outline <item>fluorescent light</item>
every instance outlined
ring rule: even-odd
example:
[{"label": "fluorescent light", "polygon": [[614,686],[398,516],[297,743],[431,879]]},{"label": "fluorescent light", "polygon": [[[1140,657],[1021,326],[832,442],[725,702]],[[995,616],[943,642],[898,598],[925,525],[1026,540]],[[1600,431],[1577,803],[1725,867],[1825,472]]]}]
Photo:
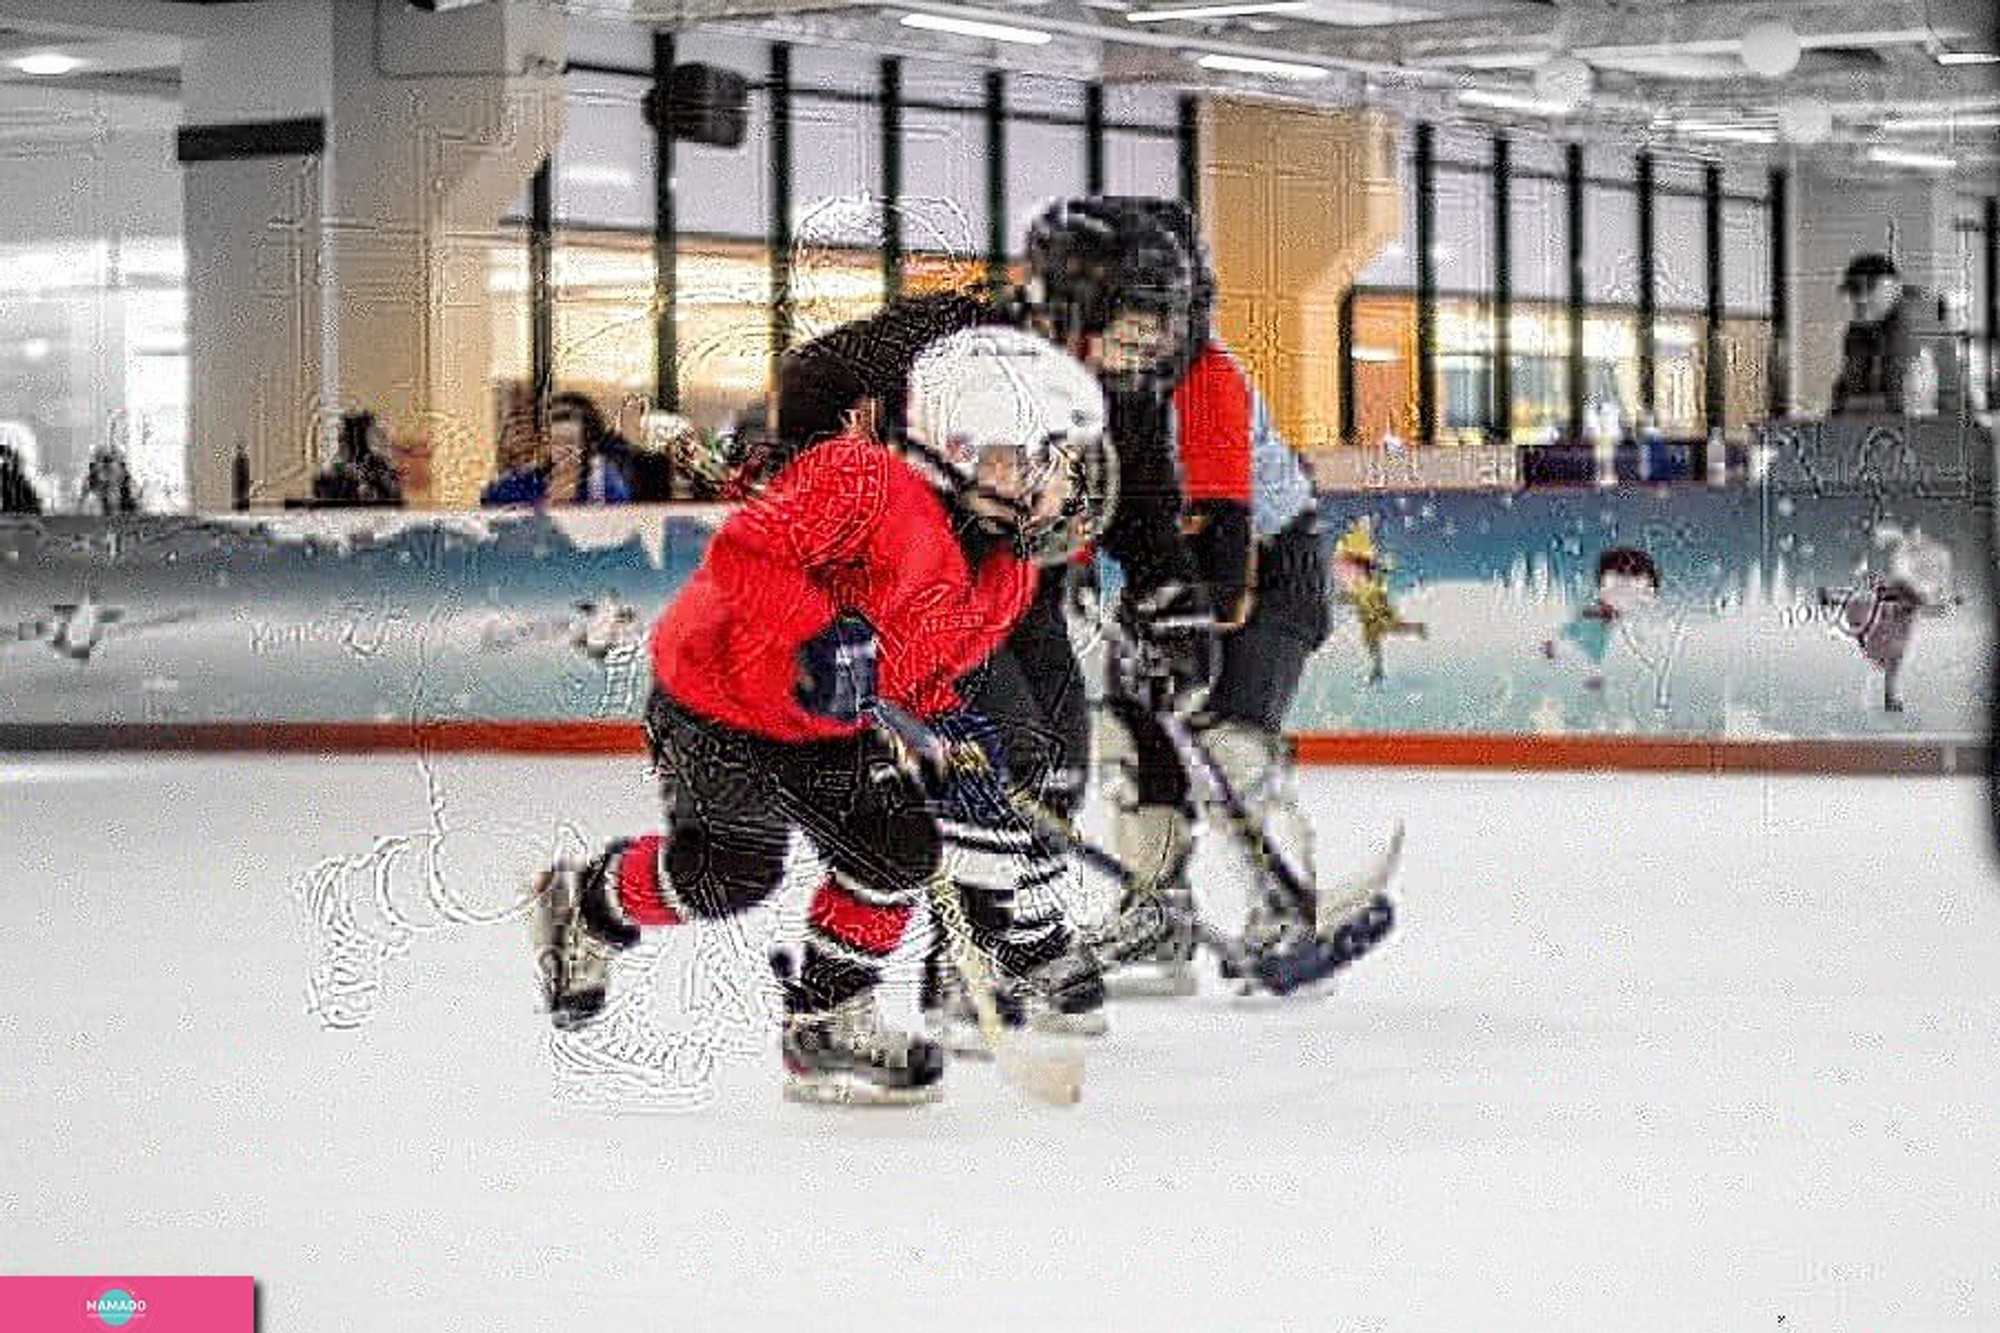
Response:
[{"label": "fluorescent light", "polygon": [[1204,69],[1257,74],[1297,81],[1319,80],[1328,77],[1331,72],[1326,67],[1212,53],[1200,56],[1195,62]]},{"label": "fluorescent light", "polygon": [[2000,53],[1939,51],[1935,57],[1938,64],[1946,66],[1977,65],[2000,63]]},{"label": "fluorescent light", "polygon": [[926,30],[1020,44],[1043,45],[1051,42],[1053,34],[1044,31],[921,13],[914,13],[903,16],[902,26]]},{"label": "fluorescent light", "polygon": [[1261,3],[1246,2],[1203,5],[1183,8],[1158,8],[1126,13],[1127,22],[1147,23],[1177,20],[1197,20],[1252,15],[1296,12],[1309,8],[1308,0],[1267,0]]},{"label": "fluorescent light", "polygon": [[1777,135],[1771,131],[1726,125],[1683,125],[1678,128],[1686,136],[1706,140],[1765,145],[1777,143]]},{"label": "fluorescent light", "polygon": [[1955,169],[1958,165],[1957,159],[1943,156],[1880,147],[1869,150],[1868,160],[1881,164],[1904,166],[1922,169],[1946,171]]},{"label": "fluorescent light", "polygon": [[12,60],[11,64],[17,71],[34,76],[59,76],[69,74],[87,63],[80,58],[60,53],[40,53]]},{"label": "fluorescent light", "polygon": [[2000,127],[2000,112],[1981,112],[1950,116],[1934,116],[1916,117],[1886,121],[1881,128],[1886,132],[1908,132],[1966,130]]},{"label": "fluorescent light", "polygon": [[1514,110],[1543,115],[1558,116],[1568,114],[1576,108],[1565,104],[1536,98],[1525,94],[1479,89],[1469,89],[1459,92],[1458,100],[1463,104],[1507,110]]},{"label": "fluorescent light", "polygon": [[572,184],[598,185],[618,187],[631,187],[636,183],[633,175],[624,169],[610,166],[587,164],[568,166],[562,165],[559,160],[558,169],[565,180]]}]

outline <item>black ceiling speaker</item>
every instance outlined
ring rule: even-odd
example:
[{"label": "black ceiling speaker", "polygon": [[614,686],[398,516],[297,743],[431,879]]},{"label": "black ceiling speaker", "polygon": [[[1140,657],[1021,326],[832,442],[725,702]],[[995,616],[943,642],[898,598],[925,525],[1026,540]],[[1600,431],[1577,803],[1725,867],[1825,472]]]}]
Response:
[{"label": "black ceiling speaker", "polygon": [[644,109],[649,123],[680,141],[731,149],[742,146],[747,128],[748,84],[742,74],[707,64],[693,63],[676,65],[664,100],[656,94],[647,98]]}]

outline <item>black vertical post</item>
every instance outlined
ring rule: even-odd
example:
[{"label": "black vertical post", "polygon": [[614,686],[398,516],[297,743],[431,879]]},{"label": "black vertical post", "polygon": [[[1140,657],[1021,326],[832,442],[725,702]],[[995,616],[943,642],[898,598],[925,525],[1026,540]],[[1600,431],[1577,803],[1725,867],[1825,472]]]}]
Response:
[{"label": "black vertical post", "polygon": [[900,58],[884,57],[880,63],[880,127],[881,191],[883,215],[882,253],[884,302],[895,300],[902,290],[903,236],[900,203],[902,192],[902,67]]},{"label": "black vertical post", "polygon": [[1337,319],[1339,423],[1340,439],[1350,447],[1358,444],[1358,413],[1354,345],[1355,321],[1355,296],[1351,285],[1341,298]]},{"label": "black vertical post", "polygon": [[1637,155],[1638,221],[1638,326],[1637,337],[1639,410],[1650,419],[1657,420],[1657,283],[1658,269],[1655,159],[1649,151],[1642,151]]},{"label": "black vertical post", "polygon": [[1421,445],[1435,444],[1437,423],[1436,385],[1435,381],[1436,277],[1433,253],[1435,225],[1434,126],[1427,122],[1417,124],[1414,148],[1417,212],[1415,228],[1417,295],[1416,325],[1417,439]]},{"label": "black vertical post", "polygon": [[1007,229],[1006,83],[1004,71],[992,70],[986,74],[985,107],[987,154],[986,196],[988,215],[987,285],[997,298],[1007,286]]},{"label": "black vertical post", "polygon": [[1774,420],[1789,414],[1793,400],[1792,353],[1789,303],[1790,243],[1790,176],[1785,168],[1770,171],[1768,188],[1769,290],[1768,294],[1772,328],[1767,385],[1767,415]]},{"label": "black vertical post", "polygon": [[1200,212],[1200,140],[1199,99],[1192,95],[1184,95],[1178,101],[1178,138],[1180,177],[1180,199],[1193,211]]},{"label": "black vertical post", "polygon": [[1705,382],[1704,389],[1706,426],[1711,434],[1724,428],[1727,408],[1724,350],[1724,221],[1722,171],[1720,164],[1708,163],[1704,173],[1706,280]]},{"label": "black vertical post", "polygon": [[1488,442],[1497,444],[1511,441],[1513,397],[1511,331],[1512,308],[1511,201],[1511,141],[1504,133],[1494,135],[1492,163],[1492,197],[1494,269],[1492,323],[1493,370],[1490,379],[1490,399],[1487,424]]},{"label": "black vertical post", "polygon": [[1568,436],[1572,442],[1583,439],[1586,386],[1586,352],[1584,344],[1586,299],[1585,174],[1583,146],[1572,142],[1566,149],[1567,266],[1568,270],[1567,313],[1568,346],[1566,359],[1568,407]]},{"label": "black vertical post", "polygon": [[530,322],[530,372],[538,418],[544,416],[553,390],[553,293],[552,289],[553,215],[553,156],[546,158],[531,180],[528,245]]},{"label": "black vertical post", "polygon": [[791,279],[792,251],[791,70],[791,47],[784,42],[771,44],[769,70],[770,226],[770,253],[771,294],[770,309],[771,348],[770,385],[776,386],[778,362],[790,345],[792,336],[792,300]]},{"label": "black vertical post", "polygon": [[1986,284],[1983,295],[1984,315],[1984,332],[1989,380],[1996,378],[1994,368],[1995,357],[2000,355],[2000,197],[1989,196],[1983,201],[1982,218]]},{"label": "black vertical post", "polygon": [[655,293],[655,396],[658,407],[671,413],[679,410],[677,307],[677,217],[674,184],[675,162],[675,140],[670,119],[664,113],[670,102],[676,57],[676,39],[671,31],[655,30],[653,41],[653,126],[655,166],[654,181],[655,212],[654,241]]},{"label": "black vertical post", "polygon": [[1106,159],[1104,92],[1102,83],[1093,81],[1085,87],[1085,122],[1086,194],[1099,195],[1105,191]]}]

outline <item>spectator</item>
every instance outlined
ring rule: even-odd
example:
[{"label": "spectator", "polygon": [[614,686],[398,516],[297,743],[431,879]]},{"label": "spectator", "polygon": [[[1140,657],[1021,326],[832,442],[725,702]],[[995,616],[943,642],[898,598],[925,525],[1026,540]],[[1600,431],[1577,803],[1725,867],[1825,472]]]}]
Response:
[{"label": "spectator", "polygon": [[13,514],[40,514],[42,510],[41,500],[27,473],[19,454],[11,445],[0,443],[0,513]]},{"label": "spectator", "polygon": [[1831,410],[1833,414],[1879,414],[1957,417],[1964,401],[1955,360],[1949,356],[1950,338],[1939,323],[1937,299],[1903,283],[1897,266],[1886,255],[1872,253],[1855,256],[1843,275],[1841,290],[1850,303],[1850,321],[1843,339],[1841,372],[1832,389]]},{"label": "spectator", "polygon": [[624,504],[641,500],[640,469],[633,444],[610,427],[591,398],[579,393],[556,394],[550,406],[550,426],[553,449],[553,495],[582,504]]},{"label": "spectator", "polygon": [[139,513],[140,503],[125,456],[116,444],[107,443],[90,458],[80,500],[82,512],[106,515]]},{"label": "spectator", "polygon": [[400,507],[403,502],[401,487],[393,466],[380,450],[385,434],[372,412],[355,412],[342,417],[339,452],[334,462],[314,479],[313,494],[315,505],[328,506],[346,505]]},{"label": "spectator", "polygon": [[547,443],[537,428],[531,413],[512,413],[504,427],[500,451],[501,473],[482,493],[480,503],[485,507],[542,505],[547,501],[551,482],[551,467]]}]

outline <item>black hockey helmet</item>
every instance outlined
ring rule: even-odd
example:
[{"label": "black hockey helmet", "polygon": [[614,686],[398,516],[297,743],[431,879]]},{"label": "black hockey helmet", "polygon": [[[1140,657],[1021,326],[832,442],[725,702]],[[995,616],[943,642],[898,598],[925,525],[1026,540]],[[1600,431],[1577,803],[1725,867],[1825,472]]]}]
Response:
[{"label": "black hockey helmet", "polygon": [[1106,334],[1121,317],[1152,315],[1165,322],[1168,337],[1146,365],[1127,371],[1110,371],[1108,378],[1176,382],[1206,338],[1205,313],[1198,328],[1195,321],[1205,284],[1192,216],[1172,201],[1125,196],[1095,196],[1052,203],[1031,225],[1025,247],[1027,280],[1023,298],[1029,315],[1052,336],[1066,344]]}]

